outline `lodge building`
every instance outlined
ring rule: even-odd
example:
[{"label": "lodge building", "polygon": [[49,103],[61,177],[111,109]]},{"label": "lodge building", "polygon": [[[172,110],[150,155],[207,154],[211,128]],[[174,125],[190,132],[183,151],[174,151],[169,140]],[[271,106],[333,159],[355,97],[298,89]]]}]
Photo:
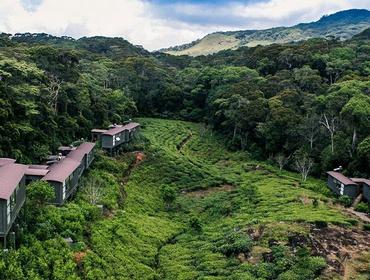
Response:
[{"label": "lodge building", "polygon": [[[50,203],[58,205],[62,205],[77,191],[81,176],[83,175],[84,171],[89,169],[95,157],[96,144],[92,142],[83,142],[78,147],[68,146],[62,146],[58,148],[58,154],[49,156],[45,164],[38,164],[28,165],[17,164],[15,159],[5,158],[0,158],[0,238],[3,240],[5,249],[7,236],[13,225],[17,217],[20,210],[23,206],[26,198],[26,186],[36,180],[48,181],[54,189],[55,193],[55,200]],[[125,125],[114,125],[105,130],[95,129],[91,131],[93,141],[101,140],[103,148],[113,153],[123,144],[128,143],[135,137],[135,133],[139,129],[140,124],[131,122]]]},{"label": "lodge building", "polygon": [[339,172],[332,171],[327,172],[328,177],[327,182],[328,186],[333,192],[339,196],[347,195],[353,200],[357,198],[360,195],[362,195],[364,199],[370,202],[370,180],[363,178],[349,178]]},{"label": "lodge building", "polygon": [[124,125],[119,125],[115,124],[110,126],[107,130],[95,129],[91,130],[91,137],[93,141],[100,140],[102,145],[102,148],[110,152],[110,154],[114,154],[117,151],[122,148],[123,144],[127,144],[135,138],[136,134],[140,127],[139,123],[131,122]]},{"label": "lodge building", "polygon": [[20,210],[24,204],[26,196],[25,183],[25,173],[28,168],[26,165],[18,164],[15,163],[15,160],[4,159],[0,159],[1,164],[0,169],[0,236],[3,240],[4,244],[4,247],[6,247],[6,237],[12,226]]}]

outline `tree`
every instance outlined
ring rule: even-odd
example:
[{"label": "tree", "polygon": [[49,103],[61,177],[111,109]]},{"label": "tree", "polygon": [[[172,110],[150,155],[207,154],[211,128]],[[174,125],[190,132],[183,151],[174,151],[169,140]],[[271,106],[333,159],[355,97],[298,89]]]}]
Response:
[{"label": "tree", "polygon": [[49,75],[49,83],[47,89],[47,90],[49,94],[49,100],[48,102],[51,107],[54,111],[55,114],[57,114],[58,110],[58,102],[59,94],[61,87],[62,83],[57,77],[53,75]]},{"label": "tree", "polygon": [[287,163],[289,162],[290,156],[288,156],[288,157],[281,153],[280,153],[275,156],[275,160],[278,164],[279,166],[279,170],[282,171],[282,170]]},{"label": "tree", "polygon": [[312,159],[307,156],[309,155],[305,154],[297,154],[295,157],[294,163],[294,167],[296,171],[297,171],[301,174],[301,178],[302,182],[305,182],[307,179],[308,174],[309,174],[314,163]]},{"label": "tree", "polygon": [[327,117],[327,115],[325,114],[323,114],[322,119],[318,122],[321,124],[326,128],[329,133],[331,142],[331,152],[333,155],[334,151],[334,136],[337,129],[337,118],[332,116]]},{"label": "tree", "polygon": [[361,125],[366,126],[370,130],[370,124],[369,126],[370,118],[370,97],[366,95],[362,94],[357,94],[351,98],[343,108],[341,114],[345,119],[350,127],[352,127],[352,144],[350,153],[351,157],[356,147],[357,139],[357,131]]},{"label": "tree", "polygon": [[42,181],[33,181],[27,188],[27,197],[30,201],[33,204],[37,206],[35,207],[41,207],[45,206],[45,204],[54,200],[55,198],[55,194],[54,189],[48,182]]},{"label": "tree", "polygon": [[86,197],[90,204],[95,205],[99,202],[103,195],[103,189],[102,191],[103,182],[101,178],[100,180],[100,177],[91,176],[84,184],[82,188],[86,196]]},{"label": "tree", "polygon": [[317,139],[319,130],[319,118],[316,114],[312,113],[309,114],[308,113],[300,126],[300,133],[303,138],[309,143],[310,150],[312,150],[314,145],[314,143]]}]

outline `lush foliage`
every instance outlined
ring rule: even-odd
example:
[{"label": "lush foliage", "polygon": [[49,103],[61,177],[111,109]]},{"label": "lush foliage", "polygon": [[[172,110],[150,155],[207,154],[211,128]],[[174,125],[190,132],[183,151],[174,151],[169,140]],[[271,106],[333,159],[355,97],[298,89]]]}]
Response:
[{"label": "lush foliage", "polygon": [[[1,81],[0,86],[1,120],[0,155],[14,157],[25,162],[42,158],[61,143],[68,143],[78,138],[87,136],[91,128],[125,120],[136,114],[205,122],[212,128],[224,134],[230,147],[247,151],[256,158],[276,160],[286,158],[284,168],[295,169],[297,155],[302,155],[314,161],[308,173],[319,175],[340,165],[352,176],[366,176],[370,171],[370,162],[368,148],[370,105],[369,86],[370,62],[368,45],[369,37],[364,34],[344,43],[333,40],[316,39],[294,44],[247,48],[221,52],[212,56],[192,58],[186,57],[175,57],[159,53],[151,54],[120,39],[96,37],[77,40],[48,36],[44,34],[19,34],[11,39],[5,34],[1,35],[0,61]],[[30,144],[34,149],[27,149]]]}]

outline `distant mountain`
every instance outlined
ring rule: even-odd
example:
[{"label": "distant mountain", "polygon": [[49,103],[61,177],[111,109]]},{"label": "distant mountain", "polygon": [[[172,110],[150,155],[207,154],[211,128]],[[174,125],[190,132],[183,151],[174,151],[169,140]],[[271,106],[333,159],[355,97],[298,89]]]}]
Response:
[{"label": "distant mountain", "polygon": [[[44,33],[17,33],[13,35],[2,33],[0,37],[6,37],[11,42],[31,44],[51,44],[60,47],[68,47],[87,50],[93,53],[102,54],[111,57],[144,56],[151,54],[141,46],[134,45],[122,38],[118,37],[113,38],[100,36],[90,37],[85,37],[78,39],[73,39],[75,38],[65,36],[59,37]],[[1,40],[0,45],[1,47]]]},{"label": "distant mountain", "polygon": [[160,50],[168,54],[179,55],[189,55],[194,56],[211,54],[222,50],[231,49],[236,49],[243,46],[247,46],[252,47],[258,45],[266,45],[276,43],[284,43],[295,42],[319,37],[323,38],[334,37],[343,40],[348,39],[370,27],[370,11],[363,9],[351,9],[324,16],[319,21],[308,23],[303,23],[290,27],[279,27],[262,30],[249,30],[241,31],[219,32],[213,33],[208,35],[203,38],[188,44]]}]

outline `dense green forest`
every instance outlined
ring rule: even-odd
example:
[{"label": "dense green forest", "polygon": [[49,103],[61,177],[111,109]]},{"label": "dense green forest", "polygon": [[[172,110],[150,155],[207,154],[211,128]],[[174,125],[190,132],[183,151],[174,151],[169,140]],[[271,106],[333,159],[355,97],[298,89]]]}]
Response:
[{"label": "dense green forest", "polygon": [[1,34],[0,65],[1,76],[0,89],[1,114],[0,156],[14,157],[24,162],[41,159],[61,143],[66,144],[77,138],[87,137],[91,128],[104,126],[136,116],[153,116],[202,122],[226,136],[230,148],[246,150],[255,158],[287,163],[285,168],[294,168],[294,157],[309,158],[315,162],[311,172],[318,177],[328,170],[340,166],[353,176],[367,175],[370,171],[370,95],[370,55],[369,34],[368,30],[348,41],[314,39],[299,43],[250,48],[241,48],[235,51],[224,51],[214,55],[191,58],[186,56],[176,57],[160,53],[150,53],[120,38],[93,37],[76,40],[66,37],[55,37],[45,34]]}]

